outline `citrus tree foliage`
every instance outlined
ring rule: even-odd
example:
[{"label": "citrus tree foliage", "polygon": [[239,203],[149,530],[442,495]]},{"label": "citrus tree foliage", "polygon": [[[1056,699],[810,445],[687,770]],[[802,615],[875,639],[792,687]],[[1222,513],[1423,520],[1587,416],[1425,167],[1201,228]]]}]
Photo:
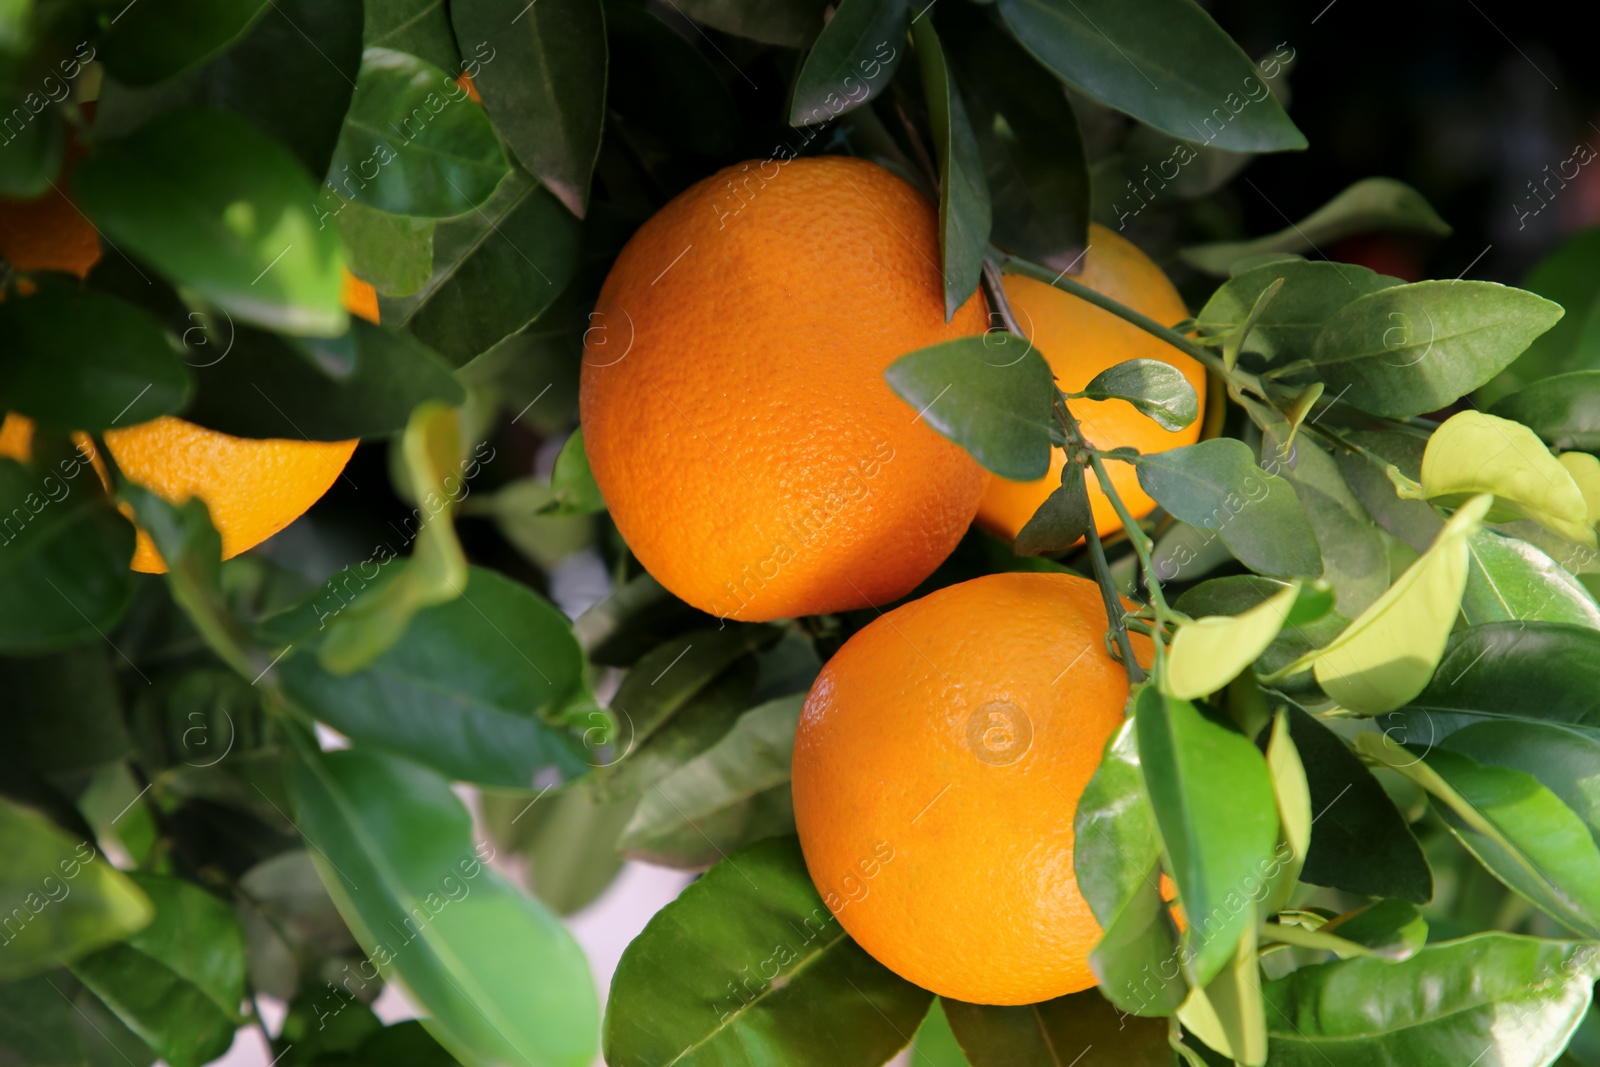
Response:
[{"label": "citrus tree foliage", "polygon": [[[52,196],[69,158],[72,195],[103,246],[86,281],[0,265],[0,407],[38,422],[30,461],[0,460],[0,1063],[211,1063],[272,997],[288,1008],[269,1045],[283,1066],[573,1064],[880,1064],[914,1039],[917,1061],[944,1064],[1595,1064],[1600,1037],[1588,1005],[1600,962],[1599,516],[1600,360],[1589,327],[1600,301],[1593,232],[1552,256],[1521,289],[1470,280],[1409,282],[1306,254],[1350,232],[1449,230],[1415,190],[1374,176],[1283,231],[1165,250],[1190,272],[1193,320],[1154,323],[1076,281],[1090,218],[1120,229],[1152,202],[1195,215],[1250,155],[1308,147],[1283,105],[1294,49],[1250,58],[1192,0],[694,1],[644,6],[620,0],[139,0],[0,3],[0,196]],[[1077,810],[1077,881],[1105,932],[1091,956],[1099,988],[1026,1008],[944,1002],[891,973],[851,941],[809,880],[794,837],[788,765],[801,698],[822,663],[872,612],[758,625],[720,623],[679,603],[630,559],[605,516],[575,427],[577,363],[601,277],[626,236],[672,195],[722,164],[856,153],[895,171],[937,201],[947,309],[986,288],[996,332],[902,355],[885,377],[914,412],[999,475],[1037,479],[1064,446],[1063,484],[1010,546],[973,532],[925,589],[1001,569],[1076,569],[1138,605],[1107,632],[1135,682],[1127,712]],[[109,496],[85,459],[103,429],[169,413],[239,436],[350,439],[389,455],[390,515],[300,528],[287,548],[226,561],[203,505],[173,506],[108,472]],[[1168,429],[1207,420],[1202,442],[1156,455],[1094,448],[1010,315],[997,279],[1008,271],[1058,286],[1150,332],[1206,366],[1217,402],[1205,413],[1182,376],[1154,360],[1114,366],[1073,397],[1124,401]],[[584,957],[560,921],[610,885],[625,857],[708,873],[653,919],[623,957],[603,1011]],[[1105,545],[1091,527],[1085,485],[1128,463],[1161,510]],[[563,560],[589,546],[610,565],[613,592],[572,622],[549,599]],[[342,268],[376,288],[381,325],[351,319],[340,302]],[[369,1007],[386,983],[401,983],[424,1019],[385,1028]],[[164,579],[129,573],[133,517],[172,566]],[[1150,671],[1129,662],[1129,629],[1154,639]],[[476,822],[453,783],[482,789]],[[1123,129],[1109,148],[1079,132]]]}]

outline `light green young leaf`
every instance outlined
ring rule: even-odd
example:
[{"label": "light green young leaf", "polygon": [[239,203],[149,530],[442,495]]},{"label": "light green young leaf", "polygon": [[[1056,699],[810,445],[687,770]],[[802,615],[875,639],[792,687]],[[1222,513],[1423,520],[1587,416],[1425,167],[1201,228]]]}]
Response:
[{"label": "light green young leaf", "polygon": [[1576,484],[1585,501],[1586,509],[1586,521],[1592,526],[1600,522],[1600,459],[1587,452],[1568,451],[1556,457]]},{"label": "light green young leaf", "polygon": [[1456,511],[1427,552],[1400,576],[1388,590],[1331,643],[1299,660],[1293,668],[1313,667],[1317,681],[1330,697],[1350,709],[1371,716],[1396,709],[1424,690],[1442,654],[1456,617],[1467,575],[1467,539],[1477,530],[1493,499],[1485,493],[1466,502]]},{"label": "light green young leaf", "polygon": [[1179,1021],[1214,1050],[1230,1058],[1243,1067],[1262,1067],[1267,1061],[1267,1031],[1257,959],[1257,928],[1253,922],[1242,933],[1230,964],[1203,989],[1195,987],[1177,1014]]},{"label": "light green young leaf", "polygon": [[585,450],[583,430],[581,426],[570,435],[557,456],[551,476],[551,490],[554,495],[554,506],[549,513],[557,515],[589,514],[606,510],[606,505],[593,476]]},{"label": "light green young leaf", "polygon": [[1484,520],[1493,523],[1528,518],[1572,541],[1596,547],[1596,537],[1583,493],[1567,469],[1525,425],[1475,411],[1463,411],[1446,420],[1429,438],[1421,469],[1422,495],[1438,504],[1455,507],[1476,494],[1492,493],[1495,500]]},{"label": "light green young leaf", "polygon": [[1272,642],[1284,625],[1302,587],[1300,581],[1295,581],[1249,610],[1234,616],[1206,616],[1180,625],[1172,641],[1164,685],[1170,694],[1181,699],[1197,699],[1220,689],[1254,662]]},{"label": "light green young leaf", "polygon": [[1286,709],[1280,708],[1274,717],[1266,754],[1278,807],[1280,826],[1284,838],[1293,850],[1297,862],[1295,871],[1308,853],[1311,841],[1313,816],[1306,771],[1290,733],[1289,717]]}]

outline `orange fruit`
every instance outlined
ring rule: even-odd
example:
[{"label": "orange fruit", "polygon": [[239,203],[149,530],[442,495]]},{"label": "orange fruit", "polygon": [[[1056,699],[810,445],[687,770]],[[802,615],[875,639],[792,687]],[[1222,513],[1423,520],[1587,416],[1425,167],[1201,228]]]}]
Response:
[{"label": "orange fruit", "polygon": [[[359,441],[323,442],[305,440],[237,438],[166,415],[136,426],[105,431],[105,444],[125,477],[176,504],[195,496],[204,501],[221,536],[224,560],[255,546],[300,516],[325,493],[342,471]],[[63,192],[54,189],[33,201],[0,201],[0,258],[19,271],[58,270],[85,276],[100,257],[99,235]],[[16,413],[8,413],[0,425],[0,455],[26,462],[31,457],[32,421]],[[375,323],[379,316],[374,287],[345,272],[342,295],[346,309]],[[149,536],[140,530],[131,566],[136,571],[161,574],[167,569]],[[86,436],[76,435],[81,450],[93,450]],[[99,460],[94,457],[103,480],[109,481]],[[65,188],[66,172],[56,185]]]},{"label": "orange fruit", "polygon": [[616,526],[641,563],[676,596],[715,615],[753,621],[859,608],[904,596],[948,556],[974,515],[987,475],[963,450],[931,429],[884,382],[883,372],[900,354],[986,329],[986,306],[976,293],[945,322],[936,210],[905,182],[875,164],[852,158],[824,157],[747,163],[725,169],[679,195],[642,226],[622,250],[604,283],[585,341],[579,405],[587,456]]},{"label": "orange fruit", "polygon": [[[792,788],[796,823],[809,872],[831,911],[861,947],[902,977],[944,996],[982,1004],[1028,1004],[1086,989],[1096,984],[1087,958],[1101,931],[1075,883],[1073,855],[1075,808],[1111,734],[1123,720],[1129,689],[1124,669],[1105,650],[1106,614],[1098,587],[1084,578],[1059,574],[1005,572],[946,587],[888,613],[854,634],[826,665],[807,696],[794,743]],[[1137,656],[1148,658],[1149,641],[1132,634]]]},{"label": "orange fruit", "polygon": [[[1006,275],[1003,284],[1019,326],[1050,364],[1063,391],[1082,391],[1097,374],[1118,363],[1135,358],[1157,359],[1179,368],[1197,391],[1203,411],[1206,386],[1204,366],[1174,347],[1102,309],[1047,284],[1017,275]],[[1078,281],[1166,326],[1177,323],[1190,315],[1179,294],[1157,265],[1133,244],[1103,226],[1093,224]],[[1090,442],[1101,448],[1132,447],[1145,455],[1197,442],[1201,431],[1200,419],[1180,431],[1167,431],[1123,400],[1078,400],[1068,405]],[[977,522],[993,533],[1011,540],[1060,482],[1065,452],[1055,448],[1049,473],[1037,482],[1019,482],[993,477],[978,511]],[[1107,461],[1106,470],[1118,495],[1134,516],[1142,518],[1157,506],[1139,485],[1133,465]],[[1094,521],[1102,536],[1122,529],[1122,522],[1090,471],[1087,482]]]}]

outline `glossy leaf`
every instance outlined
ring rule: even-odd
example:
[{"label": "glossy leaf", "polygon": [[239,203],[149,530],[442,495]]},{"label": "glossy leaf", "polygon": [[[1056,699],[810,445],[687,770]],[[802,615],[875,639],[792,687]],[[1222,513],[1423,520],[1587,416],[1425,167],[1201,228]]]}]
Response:
[{"label": "glossy leaf", "polygon": [[1290,483],[1257,467],[1248,445],[1235,439],[1220,438],[1139,458],[1136,465],[1140,484],[1172,516],[1203,529],[1216,530],[1235,556],[1254,571],[1278,577],[1315,576],[1323,570],[1313,531]]},{"label": "glossy leaf", "polygon": [[947,322],[977,289],[992,222],[991,203],[978,144],[960,93],[931,19],[916,19],[912,25],[912,37],[916,48],[939,166],[939,213],[941,260]]},{"label": "glossy leaf", "polygon": [[[1501,933],[1490,933],[1431,945],[1400,963],[1376,959],[1343,961],[1300,968],[1284,978],[1264,983],[1272,1064],[1287,1067],[1414,1067],[1420,1064],[1468,1063],[1475,1057],[1507,1067],[1543,1067],[1557,1056],[1590,1003],[1590,988],[1600,964],[1593,947],[1581,942],[1546,941]],[[1507,1018],[1516,1018],[1515,1027],[1504,1026]]]},{"label": "glossy leaf", "polygon": [[1035,556],[1065,552],[1085,537],[1093,522],[1093,518],[1086,487],[1084,467],[1077,463],[1063,465],[1061,485],[1051,493],[1019,531],[1014,543],[1014,551],[1019,556]]},{"label": "glossy leaf", "polygon": [[[72,179],[75,197],[85,213],[123,250],[151,264],[175,284],[189,288],[237,320],[299,335],[334,336],[345,332],[348,316],[340,303],[341,257],[337,232],[318,223],[316,189],[298,161],[285,148],[238,117],[209,109],[183,108],[159,116],[126,137],[108,143],[78,167]],[[206,145],[206,152],[196,156],[194,145]]]},{"label": "glossy leaf", "polygon": [[[1274,253],[1308,253],[1351,235],[1374,231],[1413,232],[1442,238],[1452,230],[1417,191],[1391,178],[1372,177],[1354,183],[1307,217],[1273,234],[1246,241],[1221,242],[1184,249],[1181,256],[1193,266],[1213,274],[1228,274],[1231,266],[1250,257]],[[1341,271],[1352,269],[1340,264]]]},{"label": "glossy leaf", "polygon": [[972,1067],[1135,1067],[1168,1067],[1173,1060],[1164,1021],[1123,1016],[1098,990],[1092,989],[1031,1005],[1003,1007],[940,999],[948,1024]]},{"label": "glossy leaf", "polygon": [[1335,313],[1359,297],[1404,282],[1353,264],[1288,259],[1262,265],[1236,274],[1217,289],[1196,317],[1197,324],[1205,333],[1220,334],[1243,327],[1265,291],[1280,278],[1284,284],[1261,311],[1241,345],[1244,351],[1259,353],[1270,361],[1306,357],[1324,323]]},{"label": "glossy leaf", "polygon": [[[453,72],[462,67],[469,72],[476,68],[471,62],[463,62],[463,54],[457,46],[451,25],[447,6],[439,0],[363,0],[365,28],[363,38],[367,45],[413,54],[444,70]],[[472,53],[476,60],[492,60],[496,52],[487,42],[476,42]]]},{"label": "glossy leaf", "polygon": [[1476,531],[1491,501],[1486,494],[1461,505],[1431,546],[1389,589],[1332,642],[1309,657],[1317,680],[1330,697],[1346,707],[1364,714],[1379,714],[1404,705],[1425,688],[1443,654],[1465,585],[1467,568],[1467,539]]},{"label": "glossy leaf", "polygon": [[[1305,139],[1257,75],[1256,67],[1202,9],[1178,0],[1132,6],[1108,0],[1000,0],[998,11],[1010,31],[1041,63],[1081,93],[1175,136],[1189,138],[1199,134],[1217,147],[1243,151],[1271,151],[1305,148]],[[1200,116],[1204,129],[1197,130],[1195,118]]]},{"label": "glossy leaf", "polygon": [[154,912],[148,898],[134,882],[114,868],[90,841],[76,842],[37,812],[0,797],[0,847],[7,860],[0,872],[0,898],[6,902],[5,942],[0,957],[0,981],[10,981],[80,957],[107,944],[131,935],[149,923]]},{"label": "glossy leaf", "polygon": [[399,297],[415,294],[432,275],[435,220],[390,214],[342,198],[337,213],[338,225],[351,272],[374,287],[382,296]]},{"label": "glossy leaf", "polygon": [[908,25],[907,0],[842,0],[808,53],[795,81],[790,108],[790,121],[794,126],[823,122],[864,104],[887,88],[903,55]]},{"label": "glossy leaf", "polygon": [[145,0],[120,12],[95,50],[112,76],[131,85],[151,85],[198,64],[242,35],[267,5],[267,0]]},{"label": "glossy leaf", "polygon": [[457,215],[485,204],[509,170],[504,151],[484,110],[471,100],[466,90],[437,67],[413,55],[369,46],[363,54],[360,74],[330,167],[328,184],[340,195],[372,208],[402,215],[437,217]]},{"label": "glossy leaf", "polygon": [[559,297],[576,269],[581,225],[552,194],[516,168],[481,208],[441,223],[434,232],[434,273],[417,293],[400,300],[380,300],[381,318],[386,325],[406,328],[457,368],[530,324]]},{"label": "glossy leaf", "polygon": [[1370,949],[1373,953],[1386,959],[1403,960],[1413,955],[1427,942],[1428,924],[1414,903],[1387,897],[1336,917],[1319,930]]},{"label": "glossy leaf", "polygon": [[154,904],[154,921],[127,939],[76,961],[71,970],[123,1023],[173,1067],[199,1067],[219,1057],[231,1045],[245,988],[245,939],[236,915],[228,904],[195,885],[173,878],[134,874],[133,879]]},{"label": "glossy leaf", "polygon": [[1176,431],[1191,425],[1199,414],[1197,393],[1180,370],[1164,361],[1149,359],[1133,359],[1119,363],[1096,375],[1080,394],[1094,400],[1120,399],[1126,401],[1167,431]]},{"label": "glossy leaf", "polygon": [[1194,984],[1206,984],[1230,962],[1242,931],[1256,922],[1255,908],[1248,898],[1249,882],[1264,876],[1273,863],[1279,821],[1266,762],[1251,741],[1211,712],[1163,695],[1151,688],[1143,690],[1136,699],[1134,718],[1146,787],[1186,917],[1184,969]]},{"label": "glossy leaf", "polygon": [[1052,400],[1053,378],[1048,365],[1026,340],[1008,333],[987,333],[933,345],[898,358],[884,373],[890,385],[932,428],[965,448],[980,464],[999,476],[1027,482],[1043,477],[1048,472],[1053,428]]},{"label": "glossy leaf", "polygon": [[1171,641],[1165,687],[1172,696],[1187,700],[1199,698],[1223,688],[1257,659],[1273,641],[1284,626],[1301,590],[1300,583],[1294,582],[1239,616],[1206,616],[1181,625]]},{"label": "glossy leaf", "polygon": [[876,1067],[905,1045],[928,1007],[931,994],[894,975],[854,943],[824,905],[809,877],[797,840],[787,836],[756,844],[722,861],[655,915],[624,953],[612,983],[603,1039],[605,1061],[613,1067],[651,1067],[666,1063],[692,1065],[734,1062],[753,1056],[763,1062],[828,1062],[844,1067]]},{"label": "glossy leaf", "polygon": [[586,213],[591,175],[599,149],[605,110],[607,55],[604,19],[600,0],[547,0],[527,7],[515,0],[458,0],[449,10],[460,41],[492,40],[496,59],[481,64],[473,80],[496,127],[517,159],[578,218]]},{"label": "glossy leaf", "polygon": [[1489,380],[1561,317],[1561,307],[1532,294],[1485,281],[1424,281],[1393,286],[1357,298],[1328,319],[1312,346],[1309,371],[1334,393],[1344,392],[1344,401],[1366,412],[1393,417],[1419,415],[1445,407]]},{"label": "glossy leaf", "polygon": [[776,0],[754,5],[735,0],[676,0],[682,11],[696,21],[727,33],[765,43],[792,48],[801,47],[814,37],[823,24],[823,5],[817,0]]},{"label": "glossy leaf", "polygon": [[1600,607],[1577,579],[1539,549],[1525,541],[1483,529],[1468,539],[1469,571],[1460,608],[1468,625],[1510,621],[1532,621],[1566,623],[1600,629]]},{"label": "glossy leaf", "polygon": [[1581,370],[1542,379],[1498,400],[1489,410],[1491,414],[1527,425],[1547,442],[1560,448],[1593,451],[1600,448],[1600,370]]},{"label": "glossy leaf", "polygon": [[1080,795],[1074,822],[1074,869],[1080,891],[1102,927],[1109,927],[1147,885],[1159,857],[1161,842],[1155,816],[1145,792],[1134,721],[1125,721],[1107,742],[1100,764]]},{"label": "glossy leaf", "polygon": [[1600,834],[1600,739],[1586,736],[1554,723],[1498,720],[1475,723],[1451,733],[1439,742],[1439,747],[1466,755],[1483,764],[1519,770],[1536,778],[1589,826],[1591,835]]},{"label": "glossy leaf", "polygon": [[[551,724],[565,712],[588,699],[581,653],[562,613],[527,588],[490,570],[474,568],[457,598],[417,612],[397,643],[364,668],[346,676],[328,672],[309,651],[287,657],[279,667],[286,694],[314,715],[358,742],[404,755],[449,776],[490,785],[539,789],[583,772],[586,766],[576,737]],[[338,584],[324,590],[317,603],[319,614],[334,615],[343,605]]]},{"label": "glossy leaf", "polygon": [[1123,910],[1108,927],[1091,952],[1089,962],[1102,992],[1119,1010],[1140,1017],[1171,1016],[1187,998],[1189,988],[1181,962],[1189,949],[1180,946],[1180,935],[1158,889],[1159,866],[1154,863]]}]

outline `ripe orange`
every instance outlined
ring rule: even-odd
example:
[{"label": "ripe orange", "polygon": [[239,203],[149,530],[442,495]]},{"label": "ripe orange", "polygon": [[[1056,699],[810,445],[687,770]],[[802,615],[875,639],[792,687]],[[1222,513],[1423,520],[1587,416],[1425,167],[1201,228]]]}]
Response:
[{"label": "ripe orange", "polygon": [[[1079,298],[1029,278],[1007,274],[1003,284],[1019,326],[1047,360],[1064,392],[1081,391],[1096,374],[1118,363],[1135,358],[1157,359],[1179,368],[1194,387],[1204,408],[1206,381],[1204,368],[1195,360],[1144,331]],[[1156,264],[1130,242],[1097,223],[1090,227],[1088,249],[1078,281],[1168,326],[1187,318],[1189,313],[1178,292]],[[1147,454],[1197,442],[1201,431],[1200,419],[1181,431],[1169,432],[1122,400],[1073,400],[1068,404],[1090,442],[1102,448],[1131,446]],[[1048,476],[1035,482],[1016,482],[993,477],[980,507],[976,521],[991,532],[1011,540],[1059,483],[1066,453],[1056,448]],[[1139,485],[1133,465],[1111,461],[1105,465],[1117,493],[1135,517],[1143,517],[1157,506]],[[1087,481],[1096,528],[1103,536],[1121,529],[1122,523],[1091,472]]]},{"label": "ripe orange", "polygon": [[[306,440],[236,438],[174,417],[162,417],[130,428],[107,430],[103,439],[125,477],[176,504],[196,496],[205,502],[222,539],[222,556],[226,559],[257,545],[300,516],[327,491],[342,471],[359,441],[317,442]],[[98,234],[63,191],[68,176],[65,172],[54,190],[30,202],[0,200],[0,258],[19,271],[54,270],[85,276],[101,256]],[[31,457],[32,421],[10,412],[0,424],[0,456],[26,461]],[[346,309],[375,323],[379,317],[374,287],[346,273],[342,295]],[[136,571],[161,574],[167,569],[149,536],[140,530],[131,566]],[[80,449],[91,450],[87,437],[79,436]],[[103,480],[107,479],[98,457],[94,458]]]},{"label": "ripe orange", "polygon": [[648,570],[681,599],[719,616],[755,621],[871,606],[906,594],[949,554],[974,515],[987,476],[963,450],[934,431],[889,389],[882,371],[905,352],[986,329],[986,306],[976,293],[945,323],[936,212],[911,186],[875,164],[851,158],[825,157],[748,163],[723,170],[676,197],[632,236],[606,279],[586,337],[579,400],[586,450],[598,485],[626,542]]},{"label": "ripe orange", "polygon": [[[1110,735],[1122,720],[1129,690],[1125,671],[1105,650],[1106,615],[1098,588],[1087,579],[1057,574],[1005,572],[950,586],[896,609],[857,632],[829,661],[810,690],[799,724],[793,755],[793,800],[799,836],[810,874],[834,915],[861,946],[897,974],[938,994],[976,1003],[1027,1005],[1095,985],[1087,958],[1101,931],[1076,886],[1073,859],[1075,809]],[[1148,657],[1149,642],[1134,634],[1136,655]]]}]

